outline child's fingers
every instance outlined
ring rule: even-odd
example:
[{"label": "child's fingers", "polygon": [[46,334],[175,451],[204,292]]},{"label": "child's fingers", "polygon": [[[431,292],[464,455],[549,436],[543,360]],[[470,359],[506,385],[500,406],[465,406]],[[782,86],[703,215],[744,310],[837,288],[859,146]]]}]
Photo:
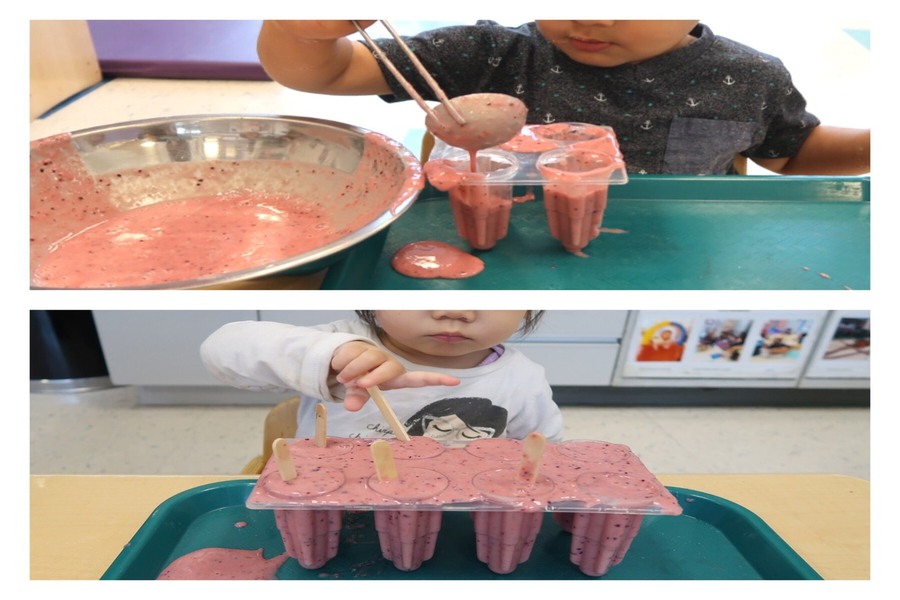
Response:
[{"label": "child's fingers", "polygon": [[380,368],[387,371],[385,378],[395,377],[403,372],[402,366],[379,349],[368,344],[352,345],[348,344],[339,348],[332,357],[331,365],[336,374],[338,383],[347,384],[368,373]]},{"label": "child's fingers", "polygon": [[347,386],[343,404],[346,410],[354,412],[361,409],[369,399],[369,395],[364,388],[353,386]]},{"label": "child's fingers", "polygon": [[[441,373],[422,371],[410,371],[379,384],[384,389],[414,388],[432,386],[454,386],[459,384],[460,380],[455,377]],[[361,386],[366,386],[366,380],[361,378],[359,382]]]},{"label": "child's fingers", "polygon": [[356,377],[343,383],[348,384],[352,382],[352,384],[362,388],[366,388],[374,386],[380,387],[391,381],[396,379],[401,376],[406,372],[403,366],[399,363],[395,361],[388,361],[380,364],[371,369],[365,370]]},{"label": "child's fingers", "polygon": [[353,381],[347,383],[344,399],[344,407],[350,411],[357,411],[362,408],[369,399],[369,395],[365,388],[376,386],[386,390],[405,388],[415,388],[440,385],[451,386],[460,384],[460,379],[445,374],[421,371],[405,372],[398,376],[384,377],[390,370],[379,368]]}]

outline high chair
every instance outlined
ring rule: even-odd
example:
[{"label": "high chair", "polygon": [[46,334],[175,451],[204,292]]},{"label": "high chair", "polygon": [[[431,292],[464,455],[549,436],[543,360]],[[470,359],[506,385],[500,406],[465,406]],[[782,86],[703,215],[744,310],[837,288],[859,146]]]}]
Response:
[{"label": "high chair", "polygon": [[300,397],[292,397],[281,402],[274,406],[267,414],[264,421],[262,454],[251,459],[241,471],[242,475],[260,474],[271,456],[272,452],[272,443],[279,438],[290,438],[295,436],[297,429],[297,413]]}]

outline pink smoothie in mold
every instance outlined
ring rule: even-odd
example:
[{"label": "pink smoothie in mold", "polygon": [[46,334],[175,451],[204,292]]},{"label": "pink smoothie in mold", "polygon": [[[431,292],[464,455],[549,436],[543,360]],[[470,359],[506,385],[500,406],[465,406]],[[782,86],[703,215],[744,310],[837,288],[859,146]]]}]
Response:
[{"label": "pink smoothie in mold", "polygon": [[476,553],[478,560],[486,564],[491,571],[500,574],[512,573],[518,565],[528,560],[540,531],[544,515],[543,511],[497,510],[499,511],[476,511],[472,512],[476,537]]},{"label": "pink smoothie in mold", "polygon": [[392,562],[397,569],[403,571],[410,571],[418,569],[424,561],[431,559],[434,554],[442,521],[442,512],[438,510],[376,510],[374,514],[375,525],[383,557]]},{"label": "pink smoothie in mold", "polygon": [[548,180],[543,187],[546,214],[551,235],[562,242],[563,247],[574,254],[584,256],[583,249],[599,234],[603,216],[607,204],[608,182],[610,175],[621,164],[608,154],[582,149],[567,148],[548,152],[541,156],[537,164],[539,172]]},{"label": "pink smoothie in mold", "polygon": [[[639,529],[643,518],[643,514],[574,512],[565,514],[554,514],[554,518],[563,530],[571,533],[570,558],[587,576],[601,576],[623,559]],[[661,485],[654,480],[627,474],[628,467],[620,464],[618,469],[626,472],[608,471],[598,471],[583,473],[576,478],[576,485],[586,493],[604,501],[609,505],[627,511],[631,508],[645,506],[649,498],[657,497],[661,491]]]},{"label": "pink smoothie in mold", "polygon": [[343,518],[343,510],[333,509],[287,509],[289,510],[274,510],[275,521],[282,538],[287,555],[296,559],[301,566],[308,569],[320,568],[337,555]]},{"label": "pink smoothie in mold", "polygon": [[558,142],[574,148],[581,148],[609,154],[619,159],[622,158],[614,132],[611,127],[605,126],[574,122],[560,122],[562,123],[545,124],[529,126],[530,133],[538,140],[546,142]]},{"label": "pink smoothie in mold", "polygon": [[[476,542],[476,557],[492,571],[499,574],[510,573],[529,558],[542,525],[544,512],[533,502],[532,497],[543,495],[553,488],[553,483],[549,478],[539,475],[534,483],[521,481],[518,468],[502,468],[479,473],[473,479],[473,484],[490,500],[497,503],[497,510],[472,511]],[[520,444],[519,459],[522,453]]]},{"label": "pink smoothie in mold", "polygon": [[523,452],[523,441],[511,438],[486,438],[472,441],[464,446],[466,452],[480,458],[505,461],[521,461]]},{"label": "pink smoothie in mold", "polygon": [[505,237],[507,233],[513,201],[513,185],[510,180],[518,169],[517,159],[509,153],[493,150],[479,152],[476,161],[477,172],[470,169],[468,156],[463,153],[427,162],[424,168],[429,180],[435,188],[448,193],[458,235],[476,249],[486,250],[494,247],[497,241]]},{"label": "pink smoothie in mold", "polygon": [[395,438],[385,440],[390,446],[393,457],[397,460],[408,460],[425,459],[437,457],[445,451],[445,446],[440,442],[433,438],[422,436],[411,436],[409,440],[405,441]]},{"label": "pink smoothie in mold", "polygon": [[[442,510],[424,510],[403,509],[399,510],[376,510],[374,515],[375,525],[384,558],[391,561],[398,570],[407,571],[418,569],[423,562],[433,557],[442,521]],[[403,465],[399,469],[399,479],[382,481],[375,474],[369,479],[368,486],[380,494],[404,503],[410,503],[435,497],[450,485],[448,478],[437,471]],[[413,452],[407,459],[415,460],[417,452]],[[427,438],[410,438],[414,440]]]},{"label": "pink smoothie in mold", "polygon": [[[318,447],[312,439],[293,440],[288,446],[292,457],[306,456],[305,460],[298,461],[296,478],[285,481],[277,471],[263,474],[259,483],[272,495],[285,500],[298,502],[339,490],[344,486],[346,478],[343,472],[335,468],[322,466],[315,463],[318,459],[348,456],[354,446],[351,441],[328,437],[325,447]],[[343,509],[313,508],[298,509],[276,509],[274,513],[276,525],[282,538],[288,556],[296,559],[301,566],[308,569],[320,568],[338,553],[343,516]]]},{"label": "pink smoothie in mold", "polygon": [[519,133],[507,142],[501,145],[500,148],[507,151],[521,153],[539,153],[544,152],[558,148],[562,145],[561,141],[542,137],[536,133],[536,126],[525,126]]},{"label": "pink smoothie in mold", "polygon": [[570,560],[585,574],[591,576],[601,576],[623,559],[639,529],[643,518],[643,514],[609,513],[583,513],[573,513],[569,522],[564,528],[571,532]]},{"label": "pink smoothie in mold", "polygon": [[[531,556],[546,512],[550,511],[563,530],[572,534],[571,561],[587,575],[599,576],[622,559],[640,525],[642,513],[679,514],[681,510],[676,500],[653,476],[627,446],[588,439],[546,444],[534,483],[521,475],[524,441],[505,438],[478,439],[463,446],[446,446],[431,438],[415,436],[408,442],[389,438],[397,468],[397,479],[379,480],[372,460],[370,439],[343,440],[351,450],[330,455],[327,448],[315,448],[311,440],[291,440],[289,447],[299,475],[292,482],[281,482],[275,461],[268,463],[247,502],[249,508],[275,509],[287,551],[300,556],[307,565],[316,565],[334,555],[339,534],[339,510],[374,510],[381,554],[399,570],[412,571],[434,555],[444,508],[469,511],[473,520],[477,556],[495,573],[509,573]],[[345,483],[335,488],[329,471],[341,472]],[[297,520],[293,532],[286,520]]]}]

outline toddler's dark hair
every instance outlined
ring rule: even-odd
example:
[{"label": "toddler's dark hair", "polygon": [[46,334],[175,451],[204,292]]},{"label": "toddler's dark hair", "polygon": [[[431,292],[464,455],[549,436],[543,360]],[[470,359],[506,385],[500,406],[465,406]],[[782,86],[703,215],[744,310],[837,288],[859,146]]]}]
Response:
[{"label": "toddler's dark hair", "polygon": [[[533,311],[528,309],[522,323],[517,332],[526,335],[534,331],[538,325],[545,312],[544,310]],[[355,312],[359,319],[369,326],[377,335],[381,336],[381,330],[376,321],[374,310],[357,310]]]}]

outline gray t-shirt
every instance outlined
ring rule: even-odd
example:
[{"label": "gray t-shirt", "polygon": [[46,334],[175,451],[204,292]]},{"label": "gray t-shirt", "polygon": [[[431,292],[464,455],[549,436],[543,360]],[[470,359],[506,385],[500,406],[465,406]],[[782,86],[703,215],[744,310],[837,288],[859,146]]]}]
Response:
[{"label": "gray t-shirt", "polygon": [[[646,61],[609,68],[589,66],[573,61],[547,41],[532,22],[512,28],[487,20],[475,24],[435,29],[404,38],[449,97],[479,92],[505,93],[519,98],[529,107],[528,123],[583,122],[613,127],[630,173],[721,174],[733,172],[733,159],[738,152],[752,158],[781,158],[795,155],[819,120],[806,110],[806,101],[793,85],[790,74],[779,59],[717,35],[700,23],[691,34],[699,38],[690,45]],[[376,42],[426,99],[436,100],[425,82],[416,74],[408,58],[393,40],[383,39]],[[383,69],[394,94],[382,98],[389,102],[410,99],[407,93],[387,70]]]}]

